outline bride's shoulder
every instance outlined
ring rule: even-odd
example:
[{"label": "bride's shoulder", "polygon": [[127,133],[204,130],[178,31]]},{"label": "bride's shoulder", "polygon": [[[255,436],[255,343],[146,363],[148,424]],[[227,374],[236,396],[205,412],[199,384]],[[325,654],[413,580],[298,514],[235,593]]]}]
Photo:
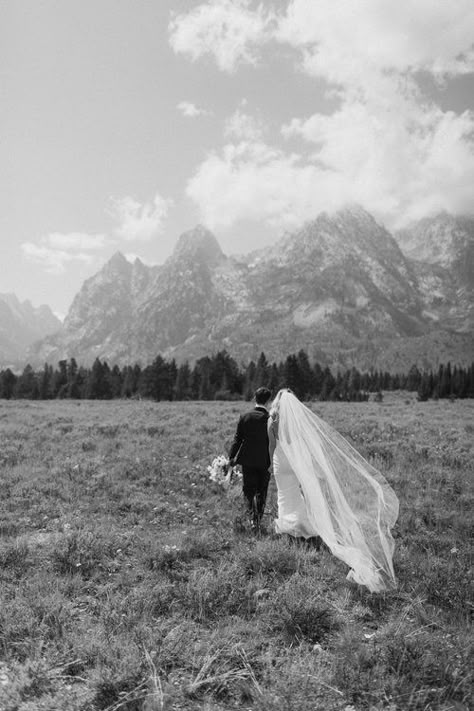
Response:
[{"label": "bride's shoulder", "polygon": [[268,420],[268,425],[272,430],[276,435],[278,431],[278,424],[279,420],[278,413],[271,413]]}]

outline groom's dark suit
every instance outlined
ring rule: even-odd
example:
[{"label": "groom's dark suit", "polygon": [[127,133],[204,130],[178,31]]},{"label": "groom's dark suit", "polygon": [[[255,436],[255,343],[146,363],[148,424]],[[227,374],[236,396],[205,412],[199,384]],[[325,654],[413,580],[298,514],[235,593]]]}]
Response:
[{"label": "groom's dark suit", "polygon": [[252,516],[255,523],[259,521],[264,512],[270,475],[269,471],[270,461],[267,425],[269,414],[265,407],[257,405],[254,410],[242,416],[239,420],[236,433],[229,452],[229,458],[231,462],[242,466],[243,480],[243,492],[248,504],[248,509]]}]

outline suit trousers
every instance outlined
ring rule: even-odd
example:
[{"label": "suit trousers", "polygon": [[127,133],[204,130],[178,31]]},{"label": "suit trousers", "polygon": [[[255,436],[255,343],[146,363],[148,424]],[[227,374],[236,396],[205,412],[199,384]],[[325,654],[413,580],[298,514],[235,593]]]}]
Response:
[{"label": "suit trousers", "polygon": [[265,507],[270,476],[268,469],[264,468],[251,467],[242,465],[243,481],[243,493],[247,503],[248,512],[255,518],[259,520],[263,515]]}]

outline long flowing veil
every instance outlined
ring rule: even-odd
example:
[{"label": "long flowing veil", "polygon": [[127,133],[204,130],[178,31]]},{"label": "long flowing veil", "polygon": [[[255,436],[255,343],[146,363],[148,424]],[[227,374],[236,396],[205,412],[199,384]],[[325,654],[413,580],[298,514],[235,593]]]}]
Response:
[{"label": "long flowing veil", "polygon": [[299,401],[291,392],[284,390],[278,393],[278,436],[280,445],[300,484],[306,504],[309,518],[321,537],[333,554],[350,566],[349,578],[373,591],[381,591],[397,587],[392,560],[394,542],[390,531],[398,517],[399,503],[395,493],[382,475],[367,461],[335,430]]}]

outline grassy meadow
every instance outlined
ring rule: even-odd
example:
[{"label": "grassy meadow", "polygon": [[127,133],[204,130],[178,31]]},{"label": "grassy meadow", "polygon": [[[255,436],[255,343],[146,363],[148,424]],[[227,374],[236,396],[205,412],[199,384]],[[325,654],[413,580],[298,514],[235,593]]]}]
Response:
[{"label": "grassy meadow", "polygon": [[0,401],[0,711],[72,710],[145,711],[244,709],[255,711],[368,710],[468,711],[472,702],[472,582],[471,551],[474,451],[474,401],[417,402],[410,394],[386,394],[383,403],[315,403],[311,405],[382,471],[400,497],[400,517],[394,532],[396,540],[395,567],[400,587],[394,592],[377,595],[346,581],[347,568],[324,548],[318,550],[271,534],[271,516],[277,497],[271,482],[267,518],[268,532],[257,537],[239,523],[243,505],[238,485],[227,492],[209,481],[206,466],[229,446],[238,417],[250,405],[239,402],[156,403],[145,401]]}]

